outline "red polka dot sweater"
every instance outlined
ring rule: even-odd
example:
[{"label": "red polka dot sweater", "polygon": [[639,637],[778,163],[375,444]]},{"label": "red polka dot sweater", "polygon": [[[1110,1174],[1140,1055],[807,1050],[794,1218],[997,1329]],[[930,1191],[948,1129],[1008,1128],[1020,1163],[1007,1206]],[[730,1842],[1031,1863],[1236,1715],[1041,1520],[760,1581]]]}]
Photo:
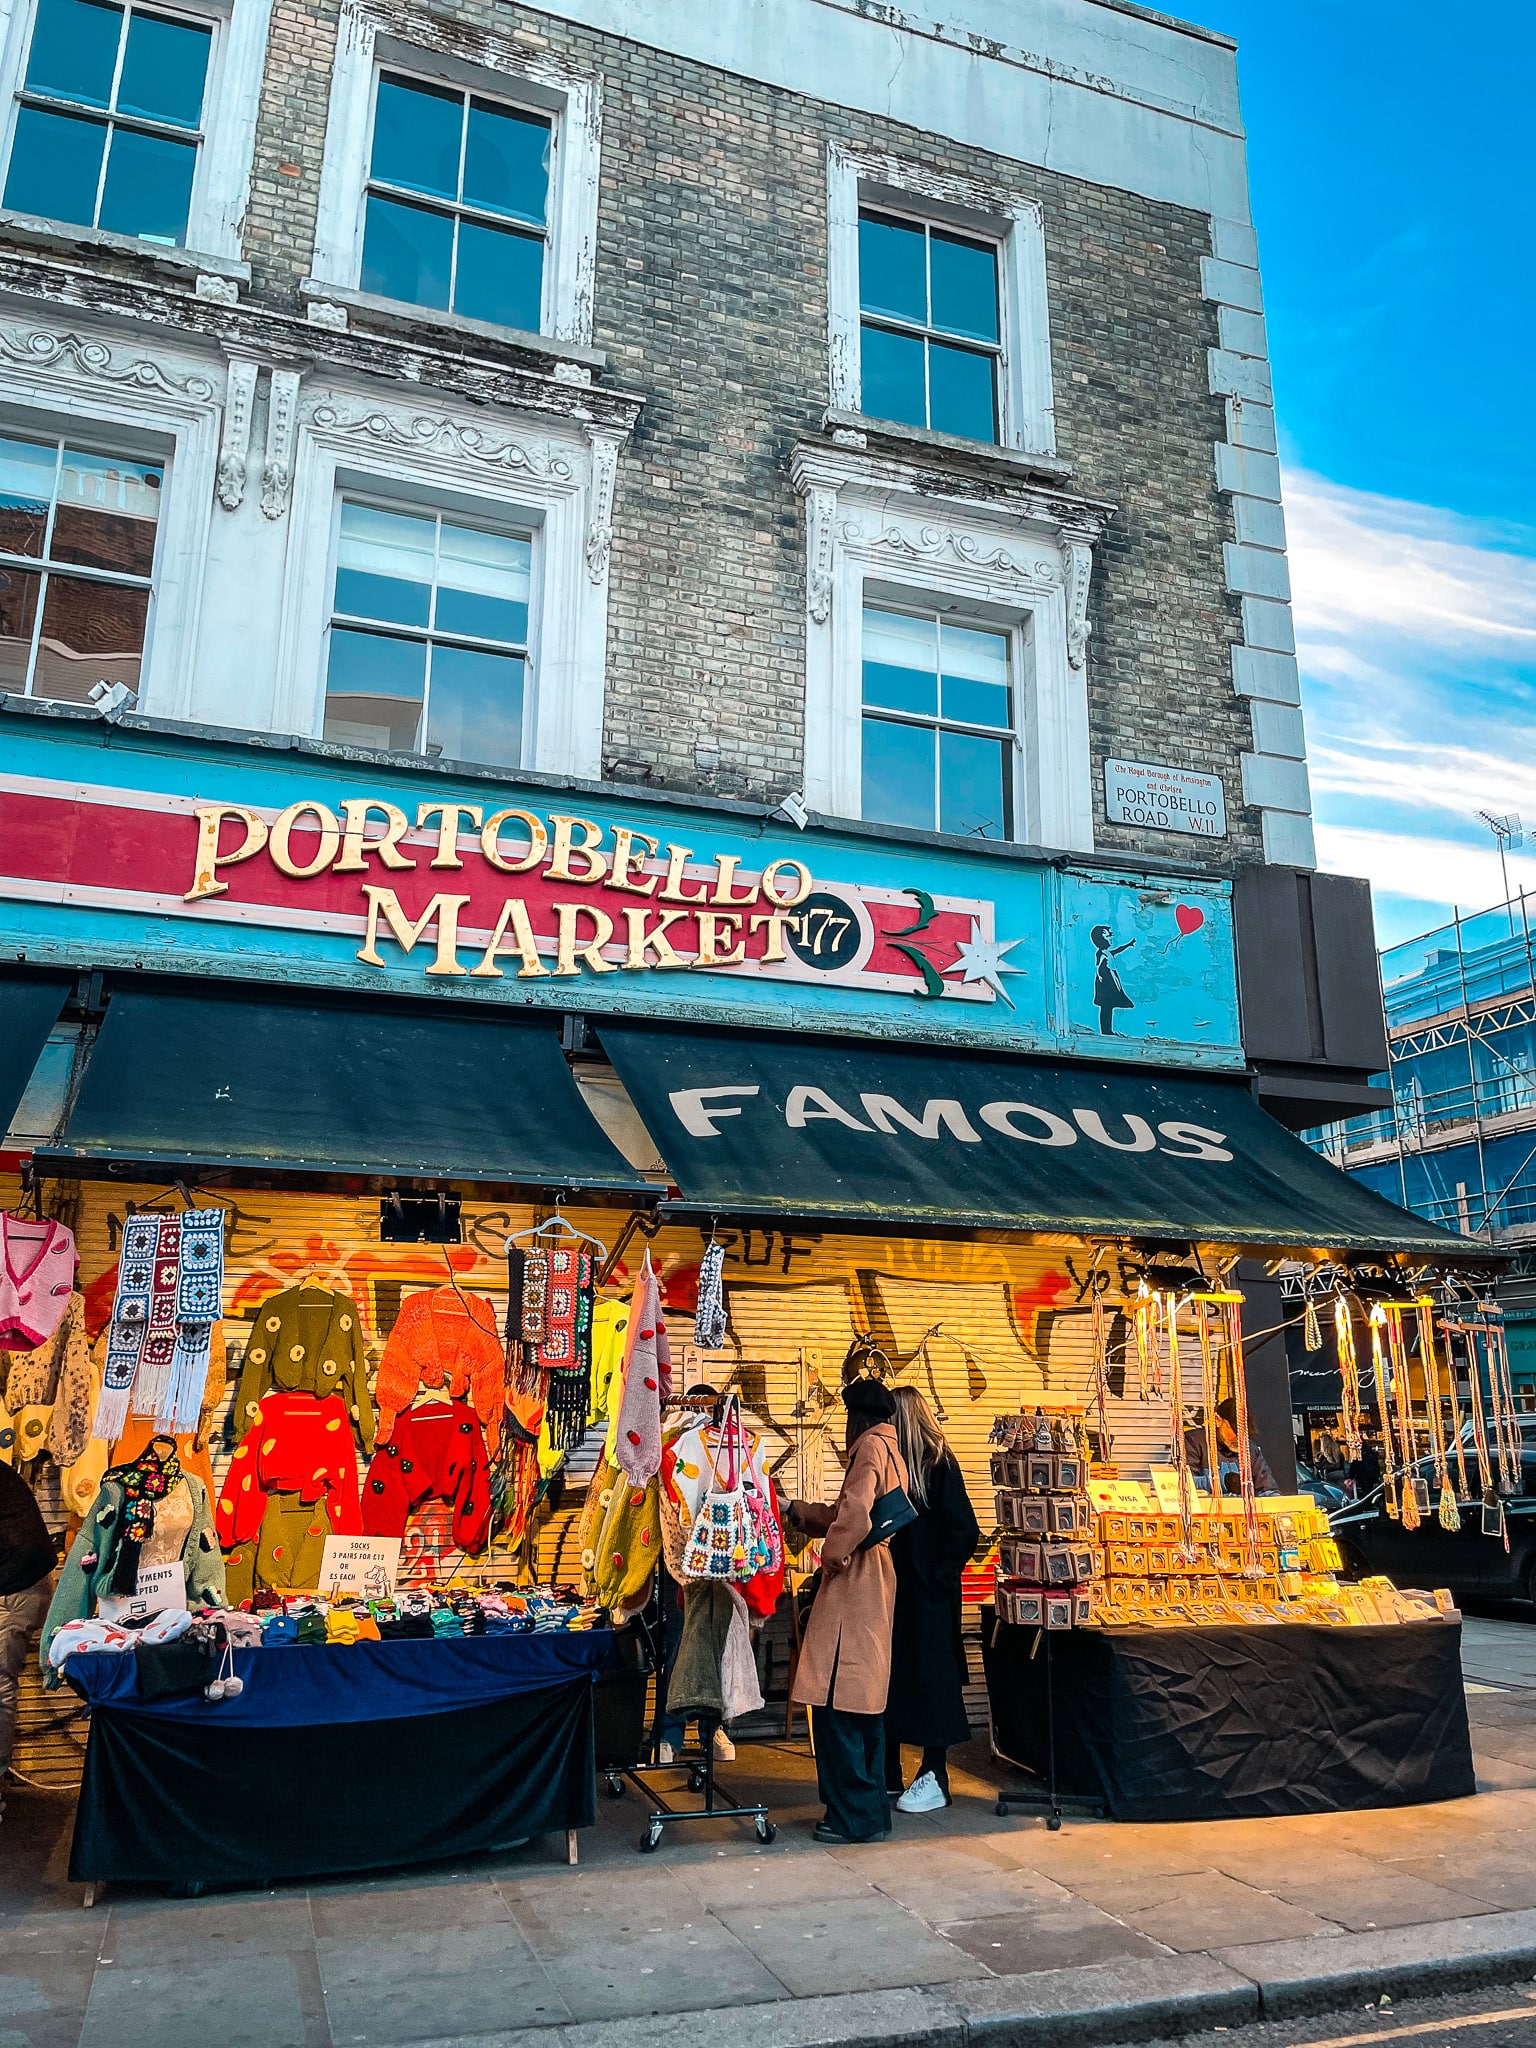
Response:
[{"label": "red polka dot sweater", "polygon": [[451,1504],[453,1540],[468,1553],[482,1550],[488,1538],[491,1510],[488,1463],[484,1437],[475,1411],[462,1401],[432,1402],[408,1409],[395,1419],[389,1441],[378,1446],[368,1470],[362,1497],[363,1532],[372,1535],[403,1536],[408,1513],[423,1501],[434,1496]]}]

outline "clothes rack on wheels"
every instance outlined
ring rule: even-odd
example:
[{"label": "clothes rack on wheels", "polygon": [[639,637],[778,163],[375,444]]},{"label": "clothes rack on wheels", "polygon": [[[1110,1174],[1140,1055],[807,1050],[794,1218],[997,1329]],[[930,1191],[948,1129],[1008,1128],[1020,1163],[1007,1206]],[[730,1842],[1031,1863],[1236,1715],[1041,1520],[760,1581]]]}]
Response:
[{"label": "clothes rack on wheels", "polygon": [[[765,1804],[725,1805],[716,1804],[715,1760],[711,1739],[704,1739],[697,1750],[684,1750],[670,1762],[662,1763],[658,1757],[661,1692],[666,1680],[661,1653],[660,1586],[654,1581],[648,1602],[636,1620],[637,1637],[656,1687],[657,1703],[644,1753],[634,1762],[602,1765],[608,1795],[622,1797],[626,1780],[653,1802],[639,1846],[647,1854],[659,1848],[666,1826],[686,1822],[753,1821],[758,1840],[766,1845],[775,1839],[778,1832]],[[647,1781],[656,1773],[687,1771],[689,1791],[704,1793],[704,1805],[695,1807],[674,1806]]]}]

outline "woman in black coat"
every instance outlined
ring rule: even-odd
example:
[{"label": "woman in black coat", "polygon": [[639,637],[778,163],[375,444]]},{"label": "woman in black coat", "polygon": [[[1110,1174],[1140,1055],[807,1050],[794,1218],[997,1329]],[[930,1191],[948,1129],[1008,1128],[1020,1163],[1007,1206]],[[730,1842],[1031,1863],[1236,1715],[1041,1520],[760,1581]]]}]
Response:
[{"label": "woman in black coat", "polygon": [[[891,1389],[896,1404],[895,1427],[909,1477],[908,1492],[918,1517],[889,1540],[896,1582],[890,1687],[884,1719],[888,1786],[904,1813],[932,1812],[950,1804],[946,1750],[970,1739],[963,1690],[968,1674],[962,1639],[962,1571],[975,1552],[980,1532],[959,1467],[928,1404],[913,1387]],[[923,1752],[920,1772],[909,1789],[902,1791],[901,1743],[917,1745]]]}]

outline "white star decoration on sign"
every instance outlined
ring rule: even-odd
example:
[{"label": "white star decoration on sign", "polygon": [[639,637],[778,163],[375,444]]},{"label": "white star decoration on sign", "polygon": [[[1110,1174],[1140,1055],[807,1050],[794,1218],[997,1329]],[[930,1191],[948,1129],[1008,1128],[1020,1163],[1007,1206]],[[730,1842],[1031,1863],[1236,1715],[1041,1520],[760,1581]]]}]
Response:
[{"label": "white star decoration on sign", "polygon": [[1005,957],[1023,938],[1005,942],[982,938],[980,923],[973,921],[972,938],[958,945],[956,958],[948,972],[963,969],[962,984],[985,984],[1013,1008],[1012,999],[1000,978],[1004,973],[1023,974],[1028,970],[1005,961]]}]

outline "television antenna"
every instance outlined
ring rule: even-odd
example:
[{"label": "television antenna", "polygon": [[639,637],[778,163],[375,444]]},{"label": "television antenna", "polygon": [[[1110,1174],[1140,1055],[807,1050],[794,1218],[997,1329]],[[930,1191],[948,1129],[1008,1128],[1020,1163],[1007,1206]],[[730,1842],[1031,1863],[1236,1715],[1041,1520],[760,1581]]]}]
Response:
[{"label": "television antenna", "polygon": [[1507,849],[1521,849],[1523,842],[1523,830],[1520,816],[1515,813],[1499,815],[1480,809],[1477,815],[1494,836],[1498,847],[1504,891],[1505,904],[1512,900],[1507,870]]}]

